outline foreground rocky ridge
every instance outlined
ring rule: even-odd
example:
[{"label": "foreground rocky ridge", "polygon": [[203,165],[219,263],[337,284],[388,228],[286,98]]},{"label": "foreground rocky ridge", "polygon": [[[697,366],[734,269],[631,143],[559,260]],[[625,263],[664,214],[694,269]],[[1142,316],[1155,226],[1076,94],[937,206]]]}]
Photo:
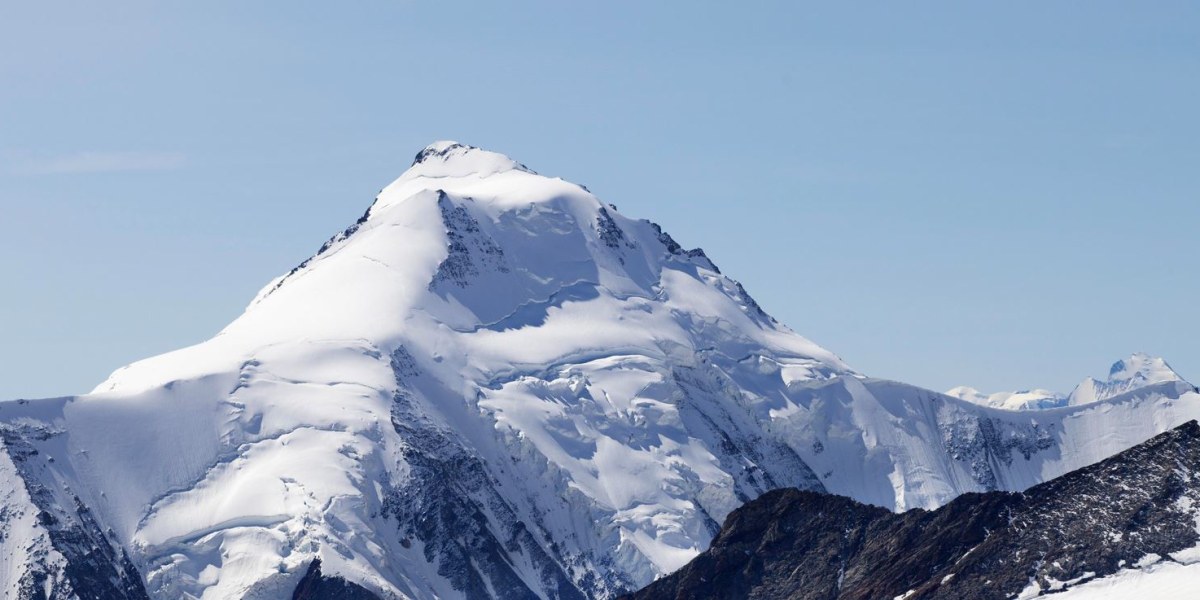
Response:
[{"label": "foreground rocky ridge", "polygon": [[1005,599],[1061,590],[1134,567],[1148,557],[1165,557],[1189,563],[1200,561],[1200,426],[1195,420],[1120,454],[1019,493],[996,492],[964,495],[934,511],[918,509],[898,514],[842,497],[796,490],[775,490],[731,513],[710,548],[685,567],[626,598],[633,600],[720,598],[865,600],[881,598],[928,599]]},{"label": "foreground rocky ridge", "polygon": [[287,273],[266,285],[240,317],[207,342],[123,367],[85,396],[0,403],[0,491],[6,489],[0,519],[0,589],[11,597],[36,587],[48,598],[84,598],[96,581],[115,597],[281,599],[302,590],[350,589],[384,598],[612,598],[674,571],[703,551],[729,512],[773,488],[832,492],[887,509],[935,508],[971,491],[1020,490],[1112,455],[1200,415],[1200,395],[1187,382],[1150,380],[1088,405],[1041,411],[1000,411],[908,385],[863,376],[830,352],[775,321],[700,249],[685,249],[656,224],[629,218],[576,184],[542,176],[500,154],[445,141],[424,149],[407,172],[383,190],[366,213]]}]

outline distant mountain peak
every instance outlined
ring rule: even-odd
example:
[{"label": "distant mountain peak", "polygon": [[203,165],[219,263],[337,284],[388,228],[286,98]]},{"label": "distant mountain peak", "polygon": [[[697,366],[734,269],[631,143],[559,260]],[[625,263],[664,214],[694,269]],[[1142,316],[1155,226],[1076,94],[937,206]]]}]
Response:
[{"label": "distant mountain peak", "polygon": [[1145,353],[1139,352],[1131,355],[1128,359],[1116,361],[1110,368],[1109,381],[1131,380],[1140,378],[1153,382],[1169,381],[1182,379],[1163,358],[1152,356]]},{"label": "distant mountain peak", "polygon": [[1080,405],[1101,401],[1122,394],[1157,384],[1185,381],[1162,358],[1139,352],[1126,359],[1116,361],[1111,367],[1107,379],[1103,381],[1088,377],[1075,388],[1068,397],[1068,405]]},{"label": "distant mountain peak", "polygon": [[1171,368],[1163,358],[1138,352],[1125,359],[1119,360],[1112,364],[1107,380],[1101,381],[1091,377],[1086,378],[1068,395],[1038,389],[987,394],[968,386],[959,386],[946,391],[946,395],[977,404],[1011,410],[1034,410],[1088,404],[1105,400],[1148,387],[1171,382],[1188,383]]}]

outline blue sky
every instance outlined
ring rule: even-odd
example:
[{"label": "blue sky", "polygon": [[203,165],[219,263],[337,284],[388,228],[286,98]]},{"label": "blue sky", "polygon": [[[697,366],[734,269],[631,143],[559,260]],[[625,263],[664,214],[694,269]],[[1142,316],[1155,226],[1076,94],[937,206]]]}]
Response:
[{"label": "blue sky", "polygon": [[14,2],[0,9],[0,397],[31,397],[85,392],[121,364],[206,339],[237,315],[261,285],[309,255],[330,235],[354,220],[421,147],[436,139],[454,139],[504,152],[541,172],[579,181],[630,216],[655,219],[686,246],[701,246],[773,315],[867,373],[940,389],[966,383],[987,391],[1040,387],[1064,390],[1135,350],[1164,355],[1183,375],[1199,380],[1200,167],[1200,4],[1192,2],[838,3],[572,3],[530,2],[179,3]]}]

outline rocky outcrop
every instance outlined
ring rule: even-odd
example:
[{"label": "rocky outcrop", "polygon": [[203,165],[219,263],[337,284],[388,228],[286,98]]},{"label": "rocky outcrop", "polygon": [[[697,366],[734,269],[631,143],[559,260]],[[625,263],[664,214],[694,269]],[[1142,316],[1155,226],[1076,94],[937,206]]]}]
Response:
[{"label": "rocky outcrop", "polygon": [[379,600],[378,596],[364,588],[339,577],[328,577],[323,575],[321,569],[321,561],[317,559],[312,562],[293,593],[292,600]]},{"label": "rocky outcrop", "polygon": [[98,523],[92,512],[76,494],[59,481],[48,468],[55,458],[41,453],[30,444],[30,438],[45,441],[58,434],[49,428],[1,426],[0,431],[0,521],[0,552],[4,552],[4,571],[13,576],[13,580],[4,581],[0,592],[7,597],[36,600],[148,600],[148,595],[138,572],[124,551],[112,541]]},{"label": "rocky outcrop", "polygon": [[995,492],[964,495],[934,512],[918,509],[898,514],[841,497],[797,490],[778,490],[765,494],[731,514],[708,550],[679,571],[630,596],[630,600],[720,598],[868,600],[881,598],[928,599],[999,599],[1062,589],[1134,566],[1148,556],[1171,557],[1200,544],[1197,517],[1200,506],[1200,425],[1194,420],[1116,456],[1019,493]]}]

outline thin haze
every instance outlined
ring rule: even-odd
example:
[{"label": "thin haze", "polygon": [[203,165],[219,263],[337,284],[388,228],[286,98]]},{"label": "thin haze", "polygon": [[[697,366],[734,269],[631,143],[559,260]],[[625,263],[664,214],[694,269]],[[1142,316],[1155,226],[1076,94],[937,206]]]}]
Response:
[{"label": "thin haze", "polygon": [[939,389],[966,383],[986,391],[1040,387],[1064,390],[1135,350],[1163,355],[1185,376],[1200,380],[1197,225],[1200,214],[1200,5],[1193,2],[917,3],[703,3],[417,2],[179,3],[11,2],[0,5],[0,277],[0,397],[30,397],[85,392],[121,364],[205,339],[237,315],[261,285],[309,255],[332,233],[351,223],[422,146],[436,139],[454,139],[504,152],[544,173],[579,181],[630,216],[653,218],[687,246],[701,246],[781,321],[839,354],[860,371]]}]

